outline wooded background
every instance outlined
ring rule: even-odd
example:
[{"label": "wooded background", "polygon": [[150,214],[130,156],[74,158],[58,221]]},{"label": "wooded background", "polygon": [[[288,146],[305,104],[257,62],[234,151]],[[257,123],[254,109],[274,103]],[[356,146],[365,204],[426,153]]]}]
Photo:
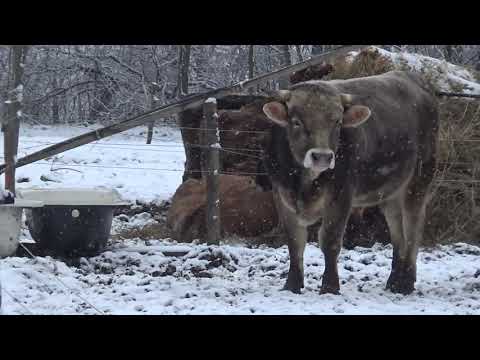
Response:
[{"label": "wooded background", "polygon": [[[220,87],[227,86],[254,76],[272,71],[282,66],[293,64],[338,46],[334,45],[150,45],[56,46],[30,46],[22,63],[23,73],[23,92],[21,121],[32,124],[98,124],[107,125],[179,99],[183,95],[200,93]],[[452,45],[408,45],[402,46],[382,45],[385,49],[395,51],[411,51],[471,67],[480,70],[480,46]],[[0,48],[0,92],[3,102],[9,99],[8,92],[12,87],[8,66],[13,50],[7,45]],[[261,90],[270,90],[285,86],[280,80],[267,83]]]}]

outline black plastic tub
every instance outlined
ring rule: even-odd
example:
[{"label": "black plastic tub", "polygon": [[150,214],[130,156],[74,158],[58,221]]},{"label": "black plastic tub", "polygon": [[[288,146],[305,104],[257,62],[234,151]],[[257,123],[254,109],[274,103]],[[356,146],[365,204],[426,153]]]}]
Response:
[{"label": "black plastic tub", "polygon": [[28,228],[33,239],[36,243],[36,248],[43,254],[48,254],[53,256],[66,257],[94,256],[101,252],[106,246],[110,235],[114,209],[118,206],[126,205],[120,198],[117,192],[113,190],[97,189],[30,189],[20,191],[18,195],[25,199],[42,201],[45,206],[26,211]]}]

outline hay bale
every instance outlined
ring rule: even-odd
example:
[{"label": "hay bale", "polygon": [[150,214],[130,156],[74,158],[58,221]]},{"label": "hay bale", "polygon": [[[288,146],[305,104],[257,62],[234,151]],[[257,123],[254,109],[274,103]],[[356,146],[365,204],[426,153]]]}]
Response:
[{"label": "hay bale", "polygon": [[480,238],[480,182],[476,182],[480,177],[479,167],[480,163],[480,101],[456,98],[449,98],[440,100],[440,127],[439,160],[432,200],[429,205],[427,212],[428,219],[425,234],[425,244],[429,245],[461,241],[473,243],[478,243]]},{"label": "hay bale", "polygon": [[326,78],[326,80],[337,79],[348,79],[368,76],[377,75],[393,70],[397,68],[392,59],[384,55],[378,48],[373,47],[369,47],[358,53],[354,52],[346,56],[337,57],[333,64],[333,70]]},{"label": "hay bale", "polygon": [[[222,236],[234,235],[246,238],[261,236],[270,232],[278,226],[278,219],[271,192],[265,192],[257,189],[255,183],[250,177],[221,174],[219,180],[220,217]],[[205,239],[206,234],[205,217],[207,197],[206,182],[194,179],[189,179],[178,188],[172,200],[172,204],[167,215],[167,226],[171,233],[171,237],[177,241],[190,242],[196,239]]]}]

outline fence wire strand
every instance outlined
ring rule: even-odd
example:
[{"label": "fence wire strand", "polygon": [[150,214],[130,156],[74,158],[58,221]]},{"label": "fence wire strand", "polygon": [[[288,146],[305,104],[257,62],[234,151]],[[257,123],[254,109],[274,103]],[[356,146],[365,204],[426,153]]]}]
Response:
[{"label": "fence wire strand", "polygon": [[[201,170],[191,170],[189,171],[181,169],[161,168],[146,168],[142,167],[112,166],[93,165],[83,164],[77,164],[63,163],[57,162],[56,164],[64,166],[97,168],[114,169],[137,170],[160,171],[184,172],[187,173],[200,173],[207,174],[212,173],[211,171]],[[244,172],[224,171],[220,171],[219,174],[245,176],[254,176],[252,175],[268,176],[268,173],[264,172]],[[474,183],[472,184],[480,183],[480,179],[467,180],[451,179],[438,179],[434,182],[451,182]],[[45,162],[37,162],[29,165],[47,165],[51,166],[53,163]]]}]

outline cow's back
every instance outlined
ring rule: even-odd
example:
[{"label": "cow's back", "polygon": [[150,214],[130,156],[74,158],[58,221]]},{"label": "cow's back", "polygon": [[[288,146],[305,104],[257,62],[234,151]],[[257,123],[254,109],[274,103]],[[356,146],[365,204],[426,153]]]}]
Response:
[{"label": "cow's back", "polygon": [[351,132],[363,135],[355,137],[360,143],[359,149],[361,157],[370,156],[374,153],[397,150],[399,146],[406,151],[415,151],[419,149],[429,152],[432,145],[431,138],[436,136],[438,129],[438,102],[431,86],[423,77],[416,73],[400,71],[393,71],[380,75],[355,79],[330,81],[334,86],[342,92],[358,95],[358,103],[369,107],[372,112],[371,118],[363,125],[356,129],[352,129]]},{"label": "cow's back", "polygon": [[410,72],[393,71],[382,75],[342,81],[330,82],[341,92],[357,95],[354,103],[368,106],[372,113],[369,120],[357,128],[343,130],[344,154],[350,160],[345,162],[345,169],[338,169],[341,178],[345,172],[353,173],[356,184],[356,205],[365,206],[371,202],[375,203],[376,194],[382,193],[388,196],[406,181],[417,165],[417,161],[427,162],[434,161],[438,131],[438,102],[429,84],[423,80],[421,76]]}]

